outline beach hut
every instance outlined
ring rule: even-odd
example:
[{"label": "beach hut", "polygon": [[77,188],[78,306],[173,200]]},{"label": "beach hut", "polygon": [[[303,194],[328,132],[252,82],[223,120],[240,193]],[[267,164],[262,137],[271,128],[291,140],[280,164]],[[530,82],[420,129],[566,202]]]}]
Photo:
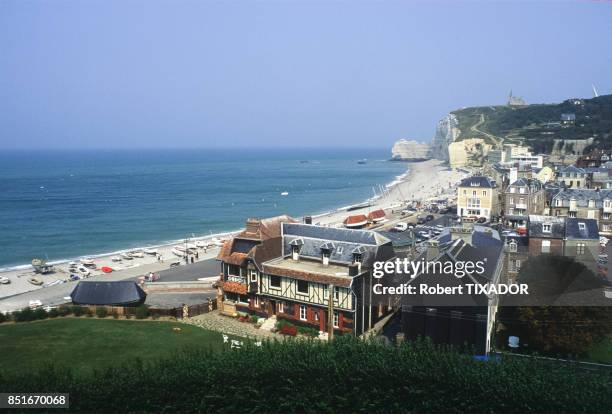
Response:
[{"label": "beach hut", "polygon": [[361,214],[362,215],[355,215],[349,216],[345,219],[343,223],[346,228],[348,228],[357,229],[362,228],[368,224],[368,219],[365,215]]}]

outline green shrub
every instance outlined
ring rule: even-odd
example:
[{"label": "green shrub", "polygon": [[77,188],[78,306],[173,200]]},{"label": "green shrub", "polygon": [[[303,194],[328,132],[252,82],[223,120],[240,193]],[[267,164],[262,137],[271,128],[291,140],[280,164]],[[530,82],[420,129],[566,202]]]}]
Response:
[{"label": "green shrub", "polygon": [[130,319],[132,318],[132,314],[128,313],[126,313],[125,316],[126,319]]},{"label": "green shrub", "polygon": [[40,308],[36,308],[33,312],[34,318],[34,320],[42,320],[47,318],[48,316],[47,310],[46,312],[42,307],[38,307]]},{"label": "green shrub", "polygon": [[48,312],[48,316],[52,318],[56,318],[56,317],[60,316],[60,312],[58,308],[53,308]]},{"label": "green shrub", "polygon": [[84,308],[80,306],[72,306],[71,311],[71,313],[78,317],[83,315],[85,312]]},{"label": "green shrub", "polygon": [[293,412],[316,413],[462,413],[562,413],[574,410],[583,413],[606,413],[612,405],[612,377],[609,372],[580,370],[575,365],[537,359],[504,357],[499,361],[475,361],[472,355],[459,353],[448,347],[435,347],[426,343],[407,343],[398,347],[343,336],[329,343],[324,341],[294,341],[272,342],[261,348],[247,344],[241,349],[221,351],[186,352],[145,364],[135,361],[103,371],[77,376],[57,368],[24,373],[15,377],[0,376],[0,389],[9,389],[13,392],[51,392],[58,389],[71,394],[70,409],[75,412],[209,412],[222,413],[243,412],[246,406],[255,413]]},{"label": "green shrub", "polygon": [[116,310],[113,310],[112,315],[113,319],[118,319],[119,317],[119,315]]},{"label": "green shrub", "polygon": [[146,319],[149,315],[149,311],[147,306],[145,305],[141,305],[137,307],[135,311],[135,315],[136,319]]},{"label": "green shrub", "polygon": [[26,322],[31,321],[35,319],[35,316],[33,310],[29,308],[24,308],[24,309],[14,312],[13,315],[15,322]]},{"label": "green shrub", "polygon": [[0,313],[0,323],[1,323],[5,322],[10,321],[11,317],[10,314],[5,314],[1,312]]},{"label": "green shrub", "polygon": [[252,323],[257,324],[257,323],[259,319],[260,318],[256,315],[251,315],[251,318],[250,319]]},{"label": "green shrub", "polygon": [[71,307],[66,306],[62,306],[58,308],[59,317],[60,316],[66,316],[70,314],[71,312]]},{"label": "green shrub", "polygon": [[98,318],[103,318],[107,317],[108,313],[106,308],[104,307],[97,307],[96,310],[96,314]]},{"label": "green shrub", "polygon": [[318,337],[319,333],[320,332],[316,329],[311,327],[300,326],[299,325],[297,329],[300,334],[312,337]]}]

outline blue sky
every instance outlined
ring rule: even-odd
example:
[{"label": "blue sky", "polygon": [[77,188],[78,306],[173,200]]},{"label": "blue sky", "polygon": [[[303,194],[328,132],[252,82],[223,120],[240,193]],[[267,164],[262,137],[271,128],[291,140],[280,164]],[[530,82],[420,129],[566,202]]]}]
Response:
[{"label": "blue sky", "polygon": [[451,110],[466,106],[503,103],[510,89],[530,102],[557,102],[569,97],[591,97],[591,83],[595,83],[601,93],[612,93],[612,4],[599,2],[330,2],[276,1],[272,2],[140,1],[48,1],[0,0],[0,148],[81,148],[315,146],[390,147],[397,138],[431,139],[437,121]]}]

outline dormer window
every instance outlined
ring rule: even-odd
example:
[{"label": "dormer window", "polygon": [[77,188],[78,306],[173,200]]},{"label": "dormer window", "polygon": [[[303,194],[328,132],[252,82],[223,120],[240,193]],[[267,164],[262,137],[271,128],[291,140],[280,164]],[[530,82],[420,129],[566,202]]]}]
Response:
[{"label": "dormer window", "polygon": [[332,251],[335,247],[333,243],[329,242],[322,244],[320,248],[321,250],[322,262],[324,266],[328,266]]},{"label": "dormer window", "polygon": [[473,187],[478,187],[479,185],[479,183],[474,181],[475,182],[471,182],[470,185]]},{"label": "dormer window", "polygon": [[542,231],[545,233],[550,233],[551,231],[551,226],[552,228],[551,224],[543,224],[542,227]]},{"label": "dormer window", "polygon": [[595,201],[594,199],[590,199],[588,202],[588,207],[590,208],[594,208],[595,206]]},{"label": "dormer window", "polygon": [[579,222],[578,224],[579,230],[586,230],[586,224],[583,222]]}]

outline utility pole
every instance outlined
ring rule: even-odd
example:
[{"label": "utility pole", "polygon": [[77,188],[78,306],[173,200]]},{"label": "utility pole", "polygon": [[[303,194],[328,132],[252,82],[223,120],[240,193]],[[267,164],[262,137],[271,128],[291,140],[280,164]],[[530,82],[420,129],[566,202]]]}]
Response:
[{"label": "utility pole", "polygon": [[329,341],[333,340],[334,332],[334,286],[335,285],[331,284],[327,287],[329,288],[328,296],[329,294],[328,301],[328,339]]}]

